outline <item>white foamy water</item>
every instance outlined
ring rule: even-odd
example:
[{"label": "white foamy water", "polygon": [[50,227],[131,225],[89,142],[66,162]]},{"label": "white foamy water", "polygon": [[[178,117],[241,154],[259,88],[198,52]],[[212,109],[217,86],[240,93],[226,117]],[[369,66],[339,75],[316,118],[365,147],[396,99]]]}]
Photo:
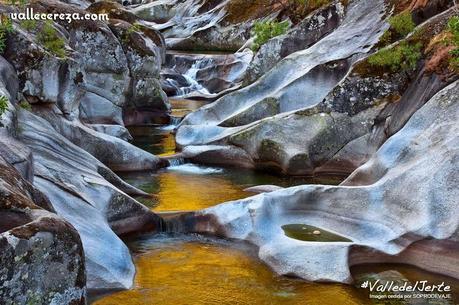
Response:
[{"label": "white foamy water", "polygon": [[221,168],[210,167],[204,166],[188,163],[185,164],[183,164],[175,166],[168,167],[169,172],[170,171],[178,171],[186,173],[204,175],[221,173],[225,170]]}]

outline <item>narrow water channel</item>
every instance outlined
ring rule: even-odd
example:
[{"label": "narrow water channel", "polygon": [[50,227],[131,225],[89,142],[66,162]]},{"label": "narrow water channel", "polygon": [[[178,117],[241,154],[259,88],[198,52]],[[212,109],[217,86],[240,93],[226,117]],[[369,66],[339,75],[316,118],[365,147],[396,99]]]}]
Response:
[{"label": "narrow water channel", "polygon": [[[117,292],[94,301],[93,305],[132,305],[175,304],[179,305],[224,304],[232,305],[253,304],[317,304],[324,305],[383,304],[371,302],[364,290],[348,285],[307,283],[300,280],[275,275],[270,269],[257,258],[256,249],[244,243],[216,239],[193,235],[161,235],[145,236],[127,242],[133,254],[137,272],[134,286],[131,290]],[[286,187],[306,183],[338,183],[337,179],[327,181],[281,177],[239,169],[210,167],[193,164],[179,164],[154,173],[147,172],[126,174],[121,176],[128,182],[152,194],[151,198],[140,200],[155,211],[164,211],[193,210],[205,208],[227,201],[254,195],[243,190],[248,187],[264,184],[273,184]],[[169,155],[175,153],[175,144],[172,126],[151,127],[135,127],[130,130],[135,139],[134,144],[157,155]],[[354,276],[361,276],[394,269],[402,276],[412,281],[428,279],[438,283],[444,278],[404,266],[379,265],[354,268]],[[203,105],[203,101],[181,100],[171,100],[174,108],[173,116],[180,117]],[[414,304],[401,301],[392,304]],[[455,304],[440,301],[438,304]],[[456,291],[459,285],[455,285]]]}]

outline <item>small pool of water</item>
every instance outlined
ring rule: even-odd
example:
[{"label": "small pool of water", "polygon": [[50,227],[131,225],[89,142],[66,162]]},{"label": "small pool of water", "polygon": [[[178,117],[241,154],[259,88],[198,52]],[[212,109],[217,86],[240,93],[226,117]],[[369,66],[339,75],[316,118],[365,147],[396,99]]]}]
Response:
[{"label": "small pool of water", "polygon": [[285,235],[291,238],[304,241],[317,242],[351,242],[353,241],[347,238],[320,228],[314,226],[303,224],[289,224],[281,227],[284,231]]}]

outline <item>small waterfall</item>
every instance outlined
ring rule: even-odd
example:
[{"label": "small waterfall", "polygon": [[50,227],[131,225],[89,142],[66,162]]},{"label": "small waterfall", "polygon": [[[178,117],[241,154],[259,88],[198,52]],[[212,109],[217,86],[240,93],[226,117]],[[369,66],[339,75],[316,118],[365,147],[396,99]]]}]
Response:
[{"label": "small waterfall", "polygon": [[213,65],[213,59],[210,57],[204,57],[200,59],[197,59],[195,63],[192,64],[191,68],[182,75],[186,80],[189,85],[188,87],[184,87],[178,88],[177,93],[177,97],[182,97],[187,95],[191,93],[197,93],[205,95],[213,95],[208,90],[197,81],[197,75],[198,71],[204,68],[209,67]]},{"label": "small waterfall", "polygon": [[170,125],[175,127],[178,126],[183,118],[182,117],[178,117],[172,116],[170,118]]},{"label": "small waterfall", "polygon": [[217,97],[221,93],[238,87],[253,56],[253,51],[245,51],[232,54],[195,54],[175,52],[168,53],[166,59],[166,64],[162,72],[163,84],[163,89],[169,96],[173,96],[177,98],[197,98],[212,99]]},{"label": "small waterfall", "polygon": [[182,165],[186,163],[185,158],[179,157],[175,158],[168,159],[170,166],[168,167],[174,167]]}]

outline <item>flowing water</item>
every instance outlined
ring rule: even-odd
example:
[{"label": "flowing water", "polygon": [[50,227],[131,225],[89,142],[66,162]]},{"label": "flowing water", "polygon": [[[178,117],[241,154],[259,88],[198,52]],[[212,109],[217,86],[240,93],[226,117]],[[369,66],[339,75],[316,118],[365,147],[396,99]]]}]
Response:
[{"label": "flowing water", "polygon": [[[135,305],[168,304],[182,305],[221,304],[235,305],[250,304],[312,304],[323,305],[384,304],[370,302],[366,290],[347,285],[306,283],[300,280],[275,275],[270,269],[257,258],[256,249],[244,243],[210,238],[194,235],[160,235],[144,236],[127,242],[133,254],[137,272],[134,287],[130,290],[117,292],[94,301],[93,305]],[[280,177],[246,170],[211,167],[185,163],[177,159],[174,165],[155,173],[147,172],[126,174],[122,176],[125,180],[151,194],[151,198],[139,200],[156,211],[194,210],[209,207],[223,202],[254,195],[243,190],[248,187],[264,184],[272,184],[282,186],[289,186],[307,183],[338,183],[338,179],[317,180]],[[170,155],[175,153],[174,126],[138,127],[129,129],[135,138],[134,144],[157,155]],[[404,277],[411,281],[420,280],[428,280],[437,283],[444,281],[451,283],[452,279],[447,279],[405,266],[383,265],[369,266],[354,267],[354,276],[361,276],[395,269]],[[202,106],[204,102],[178,99],[172,101],[175,117],[181,117],[190,111]],[[316,229],[312,227],[298,235],[298,224],[284,229],[295,238],[305,238],[305,234]],[[440,302],[432,304],[454,304]],[[454,281],[456,291],[459,285]],[[391,304],[406,304],[400,302]]]}]

